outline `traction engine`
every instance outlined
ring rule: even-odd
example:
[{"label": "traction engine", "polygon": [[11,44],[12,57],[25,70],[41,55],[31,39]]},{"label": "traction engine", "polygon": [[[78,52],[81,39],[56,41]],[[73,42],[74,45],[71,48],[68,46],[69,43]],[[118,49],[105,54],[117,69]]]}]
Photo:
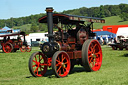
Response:
[{"label": "traction engine", "polygon": [[[97,71],[100,69],[102,62],[102,50],[100,45],[98,41],[94,39],[93,39],[95,35],[96,34],[91,31],[93,27],[93,22],[98,22],[102,23],[106,22],[102,19],[98,18],[87,17],[74,15],[60,14],[54,14],[53,12],[53,8],[49,7],[47,8],[46,9],[47,15],[40,18],[39,21],[41,23],[47,23],[48,25],[48,35],[45,36],[47,36],[49,41],[41,45],[40,48],[42,52],[36,52],[31,55],[29,61],[29,70],[32,75],[36,77],[40,76],[44,76],[44,75],[46,72],[48,67],[52,67],[52,68],[54,72],[57,77],[63,77],[67,76],[70,71],[74,68],[74,65],[78,65],[79,64],[84,67],[86,71]],[[57,28],[58,30],[58,31],[53,33],[53,28]],[[84,21],[89,22],[91,23],[86,25],[85,25]]]},{"label": "traction engine", "polygon": [[[19,32],[15,33],[12,33],[0,35],[0,37],[4,37],[2,38],[4,39],[0,40],[0,43],[2,47],[3,52],[7,53],[14,52],[15,52],[20,49],[21,52],[26,52],[24,51],[30,52],[31,50],[31,48],[28,44],[27,46],[27,42],[25,40],[25,32]],[[14,36],[16,37],[17,35],[17,39],[10,39],[11,36],[15,37]],[[20,35],[22,35],[24,39],[24,41],[21,40]]]}]

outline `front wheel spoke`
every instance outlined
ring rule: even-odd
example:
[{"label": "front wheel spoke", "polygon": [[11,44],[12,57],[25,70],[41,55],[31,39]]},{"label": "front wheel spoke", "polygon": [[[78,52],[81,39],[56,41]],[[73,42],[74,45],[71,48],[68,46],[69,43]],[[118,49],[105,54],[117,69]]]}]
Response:
[{"label": "front wheel spoke", "polygon": [[97,45],[96,43],[93,47],[94,50]]},{"label": "front wheel spoke", "polygon": [[101,53],[102,52],[99,52],[95,53],[95,55],[100,55]]},{"label": "front wheel spoke", "polygon": [[59,75],[61,75],[61,70],[59,70]]},{"label": "front wheel spoke", "polygon": [[65,67],[61,68],[63,69],[63,74],[65,71]]},{"label": "front wheel spoke", "polygon": [[94,62],[91,62],[90,65],[92,67],[94,67]]},{"label": "front wheel spoke", "polygon": [[61,68],[63,66],[59,66],[58,71],[57,69],[57,74],[58,72]]},{"label": "front wheel spoke", "polygon": [[33,62],[37,63],[37,62],[33,60]]},{"label": "front wheel spoke", "polygon": [[40,61],[40,54],[39,56],[39,63]]},{"label": "front wheel spoke", "polygon": [[39,65],[44,66],[45,66],[45,63],[42,63]]},{"label": "front wheel spoke", "polygon": [[59,63],[60,63],[60,60],[55,60]]},{"label": "front wheel spoke", "polygon": [[37,67],[34,72],[36,72],[38,69],[38,67]]},{"label": "front wheel spoke", "polygon": [[55,65],[57,66],[61,65],[59,64],[59,63]]},{"label": "front wheel spoke", "polygon": [[89,63],[91,63],[93,59],[92,60],[92,56],[90,60],[89,58]]},{"label": "front wheel spoke", "polygon": [[41,59],[39,60],[40,62],[43,58],[42,56]]},{"label": "front wheel spoke", "polygon": [[64,56],[62,62],[66,59]]},{"label": "front wheel spoke", "polygon": [[63,62],[63,57],[64,57],[62,53],[61,58],[61,62]]},{"label": "front wheel spoke", "polygon": [[35,57],[36,62],[37,62],[37,58]]},{"label": "front wheel spoke", "polygon": [[67,62],[64,63],[65,65],[69,63]]},{"label": "front wheel spoke", "polygon": [[36,65],[36,64],[32,66],[33,67],[37,66]]}]

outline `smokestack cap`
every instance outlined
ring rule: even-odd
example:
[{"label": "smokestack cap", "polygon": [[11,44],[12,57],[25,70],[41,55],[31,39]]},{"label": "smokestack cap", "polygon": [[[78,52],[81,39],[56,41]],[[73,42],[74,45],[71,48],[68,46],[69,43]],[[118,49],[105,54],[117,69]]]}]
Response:
[{"label": "smokestack cap", "polygon": [[47,7],[45,11],[48,12],[53,12],[54,8],[53,10],[53,7]]}]

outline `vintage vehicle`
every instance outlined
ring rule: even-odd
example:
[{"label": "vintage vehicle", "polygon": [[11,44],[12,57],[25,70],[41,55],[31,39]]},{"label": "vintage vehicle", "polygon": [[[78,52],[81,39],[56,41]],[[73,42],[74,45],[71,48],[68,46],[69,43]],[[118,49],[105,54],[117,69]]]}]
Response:
[{"label": "vintage vehicle", "polygon": [[113,43],[109,44],[112,48],[113,50],[117,50],[119,47],[119,50],[123,50],[124,47],[127,51],[128,49],[128,37],[122,36],[117,36],[117,40]]},{"label": "vintage vehicle", "polygon": [[[31,50],[31,48],[28,44],[27,46],[27,42],[25,40],[25,32],[15,32],[17,33],[13,33],[1,34],[0,36],[1,40],[0,41],[2,48],[3,52],[7,53],[14,52],[15,52],[20,49],[21,52],[26,52],[24,51],[30,52]],[[16,39],[12,39],[9,37],[14,37],[15,35]],[[24,41],[22,41],[20,37],[22,36],[24,39]]]},{"label": "vintage vehicle", "polygon": [[[98,18],[88,17],[72,15],[63,14],[59,14],[53,13],[53,8],[51,7],[47,7],[49,8],[46,8],[47,15],[39,19],[39,22],[42,23],[47,23],[48,25],[48,35],[45,36],[48,36],[49,41],[44,43],[41,47],[41,51],[43,52],[36,52],[31,55],[29,61],[29,70],[31,74],[35,77],[39,77],[44,75],[46,73],[47,69],[47,67],[52,67],[53,70],[56,76],[60,78],[60,77],[64,77],[68,75],[68,73],[75,67],[73,66],[79,64],[84,67],[86,71],[96,71],[100,69],[102,62],[102,50],[100,45],[98,41],[92,38],[96,35],[91,31],[93,28],[93,23],[95,22],[100,23],[104,23],[105,21],[104,19]],[[53,28],[58,28],[58,31],[53,33]],[[90,24],[87,24],[86,26],[85,22],[90,22]]]}]

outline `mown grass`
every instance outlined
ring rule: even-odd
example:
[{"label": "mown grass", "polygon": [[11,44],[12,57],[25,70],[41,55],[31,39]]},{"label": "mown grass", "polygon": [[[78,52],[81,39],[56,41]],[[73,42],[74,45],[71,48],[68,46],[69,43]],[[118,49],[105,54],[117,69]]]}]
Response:
[{"label": "mown grass", "polygon": [[31,75],[28,69],[28,62],[30,55],[34,52],[39,51],[40,50],[36,47],[35,46],[31,52],[22,53],[19,51],[18,51],[15,53],[8,53],[8,54],[0,52],[0,85],[127,85],[128,83],[128,51],[125,50],[121,51],[113,50],[109,47],[105,46],[102,47],[103,55],[103,59],[102,66],[100,70],[96,72],[85,72],[83,68],[84,67],[78,66],[76,65],[72,72],[72,73],[69,74],[68,77],[60,78],[56,78],[51,69],[49,69],[44,77],[36,77],[36,78]]},{"label": "mown grass", "polygon": [[122,19],[118,16],[113,16],[109,17],[105,17],[104,20],[105,18],[105,23],[94,23],[94,29],[102,29],[103,26],[112,25],[127,25],[128,23],[128,21],[122,21]]}]

